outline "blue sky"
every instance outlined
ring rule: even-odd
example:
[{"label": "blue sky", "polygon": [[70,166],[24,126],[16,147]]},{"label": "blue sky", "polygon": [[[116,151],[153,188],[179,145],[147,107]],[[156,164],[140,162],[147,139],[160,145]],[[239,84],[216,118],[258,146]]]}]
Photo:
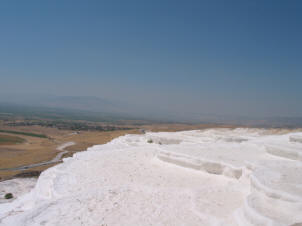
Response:
[{"label": "blue sky", "polygon": [[298,0],[286,1],[251,1],[163,1],[65,1],[18,1],[9,0],[0,2],[0,93],[37,93],[76,96],[94,96],[137,104],[181,113],[209,113],[225,115],[269,116],[302,116],[302,2]]}]

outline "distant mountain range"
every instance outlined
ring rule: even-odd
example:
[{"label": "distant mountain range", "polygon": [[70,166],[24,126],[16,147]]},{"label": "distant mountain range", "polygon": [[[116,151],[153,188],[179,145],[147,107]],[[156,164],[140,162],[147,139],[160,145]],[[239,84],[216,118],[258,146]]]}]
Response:
[{"label": "distant mountain range", "polygon": [[0,95],[0,102],[4,103],[24,105],[31,106],[35,106],[55,108],[71,109],[78,110],[83,110],[95,112],[111,112],[109,113],[118,112],[127,112],[127,105],[116,101],[111,101],[96,97],[88,96],[63,96],[41,95]]},{"label": "distant mountain range", "polygon": [[141,120],[161,122],[199,123],[218,123],[247,126],[268,127],[302,127],[302,117],[252,117],[195,113],[170,112],[164,111],[147,106],[139,106],[132,104],[109,100],[97,97],[89,96],[70,96],[38,95],[15,95],[0,94],[0,113],[8,113],[34,115],[53,117],[63,117],[64,115],[76,119],[82,119],[95,121],[122,120],[126,119],[137,120]]}]

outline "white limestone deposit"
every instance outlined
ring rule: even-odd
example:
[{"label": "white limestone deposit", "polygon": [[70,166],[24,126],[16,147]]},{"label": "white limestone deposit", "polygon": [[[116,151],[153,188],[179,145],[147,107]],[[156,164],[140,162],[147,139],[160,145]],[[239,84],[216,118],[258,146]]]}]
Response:
[{"label": "white limestone deposit", "polygon": [[[36,183],[37,179],[35,178],[16,178],[14,179],[8,180],[0,182],[0,204],[3,203],[11,202],[17,198],[27,193],[32,189],[33,189]],[[5,195],[8,193],[12,193],[13,194],[13,198],[9,199],[5,199]]]},{"label": "white limestone deposit", "polygon": [[176,226],[180,225],[217,226],[253,226],[297,226],[302,224],[302,132],[283,133],[257,129],[209,129],[209,130],[166,133],[149,133],[142,135],[129,135],[120,137],[105,145],[93,146],[86,151],[75,154],[72,158],[66,158],[63,163],[44,171],[39,178],[35,187],[31,192],[9,203],[0,204],[0,225],[25,226],[45,225],[96,226],[105,225],[109,226],[120,225],[155,225]]}]

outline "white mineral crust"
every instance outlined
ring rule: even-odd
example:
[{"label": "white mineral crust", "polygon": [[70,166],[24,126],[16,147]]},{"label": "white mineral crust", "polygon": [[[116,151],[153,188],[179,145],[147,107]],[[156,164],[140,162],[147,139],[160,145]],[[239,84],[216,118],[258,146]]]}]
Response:
[{"label": "white mineral crust", "polygon": [[302,132],[287,132],[258,129],[209,129],[200,131],[148,133],[141,135],[127,135],[116,139],[104,145],[93,146],[86,151],[75,154],[72,158],[66,158],[63,163],[50,168],[42,173],[33,189],[28,193],[9,203],[0,203],[0,226],[22,226],[51,225],[72,226],[83,225],[87,226],[146,225],[176,226],[180,225],[197,226],[226,225],[243,226],[271,226],[302,225]]}]

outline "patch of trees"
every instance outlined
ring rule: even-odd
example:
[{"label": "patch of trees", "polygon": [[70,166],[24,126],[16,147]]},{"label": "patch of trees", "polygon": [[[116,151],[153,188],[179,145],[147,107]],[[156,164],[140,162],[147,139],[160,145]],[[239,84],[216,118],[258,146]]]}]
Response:
[{"label": "patch of trees", "polygon": [[39,125],[37,126],[56,128],[63,130],[85,131],[106,131],[125,130],[129,130],[134,128],[124,127],[115,126],[103,125],[98,125],[91,123],[79,122],[59,121],[44,121],[40,120],[38,121],[32,121],[12,122],[6,123],[6,125],[11,126],[30,126]]}]

